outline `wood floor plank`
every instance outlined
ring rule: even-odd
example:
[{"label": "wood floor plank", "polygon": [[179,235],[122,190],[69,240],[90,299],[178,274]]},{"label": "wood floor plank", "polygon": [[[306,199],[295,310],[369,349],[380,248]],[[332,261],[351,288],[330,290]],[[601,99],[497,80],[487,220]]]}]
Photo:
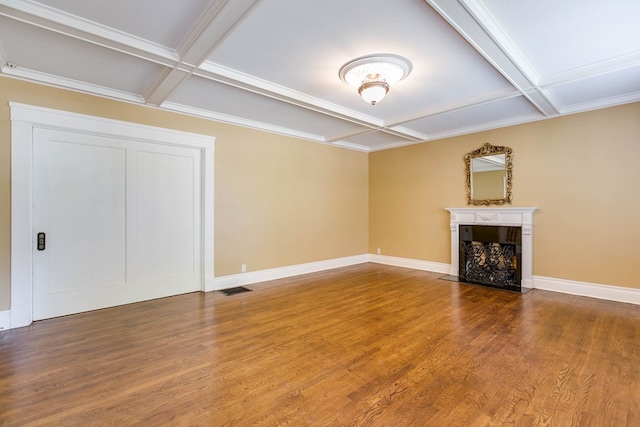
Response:
[{"label": "wood floor plank", "polygon": [[496,426],[500,425],[535,426],[640,426],[640,306],[534,290],[524,295],[439,279],[439,274],[373,264],[360,265],[247,286],[254,291],[225,297],[218,292],[190,294],[36,322],[30,327],[0,332],[0,425],[214,425],[218,426],[273,425],[319,426],[338,425],[409,426],[422,425]]}]

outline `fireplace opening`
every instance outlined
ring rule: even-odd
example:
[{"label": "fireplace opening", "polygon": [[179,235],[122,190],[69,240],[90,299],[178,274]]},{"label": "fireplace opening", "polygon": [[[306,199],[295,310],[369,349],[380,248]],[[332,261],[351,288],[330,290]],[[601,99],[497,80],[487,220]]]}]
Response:
[{"label": "fireplace opening", "polygon": [[522,270],[521,264],[522,248],[522,238],[521,227],[507,226],[459,225],[459,280],[498,288],[521,292]]}]

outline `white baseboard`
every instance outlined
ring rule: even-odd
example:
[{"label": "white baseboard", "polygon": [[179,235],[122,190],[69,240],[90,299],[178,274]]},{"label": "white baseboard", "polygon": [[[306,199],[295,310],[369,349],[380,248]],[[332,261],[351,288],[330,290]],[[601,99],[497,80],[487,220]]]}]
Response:
[{"label": "white baseboard", "polygon": [[538,276],[533,276],[533,288],[538,289],[545,290],[575,295],[595,298],[640,305],[640,289],[622,287],[561,279]]},{"label": "white baseboard", "polygon": [[[206,291],[216,290],[245,285],[288,277],[368,262],[414,269],[444,274],[449,274],[450,270],[449,264],[375,254],[365,254],[354,256],[271,269],[220,277],[210,279],[206,281]],[[537,276],[533,276],[532,284],[526,284],[532,288],[576,295],[590,297],[640,305],[640,289],[629,288]]]},{"label": "white baseboard", "polygon": [[2,330],[6,330],[11,329],[11,312],[10,310],[6,310],[4,311],[0,311],[0,331]]},{"label": "white baseboard", "polygon": [[283,278],[326,270],[369,262],[415,269],[445,274],[449,272],[449,264],[439,263],[412,259],[370,254],[363,254],[354,256],[296,265],[219,277],[206,281],[205,290],[210,291],[223,289]]},{"label": "white baseboard", "polygon": [[211,291],[247,285],[260,282],[284,278],[342,267],[369,262],[369,254],[353,256],[333,259],[289,266],[250,272],[233,275],[217,277],[206,284],[206,291]]},{"label": "white baseboard", "polygon": [[450,270],[450,265],[448,264],[426,261],[381,255],[371,254],[369,256],[369,262],[415,269],[445,274],[449,274]]}]

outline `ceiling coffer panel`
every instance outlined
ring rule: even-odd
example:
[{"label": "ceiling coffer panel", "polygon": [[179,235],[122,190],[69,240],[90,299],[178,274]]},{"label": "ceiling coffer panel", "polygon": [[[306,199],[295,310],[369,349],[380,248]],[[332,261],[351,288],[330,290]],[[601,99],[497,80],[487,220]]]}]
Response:
[{"label": "ceiling coffer panel", "polygon": [[191,107],[199,110],[203,116],[211,112],[210,117],[220,117],[225,116],[230,121],[237,119],[236,124],[258,122],[253,124],[257,127],[259,123],[276,128],[289,129],[299,134],[309,134],[309,137],[325,143],[323,135],[331,135],[352,132],[361,128],[358,124],[325,114],[319,114],[312,110],[274,98],[263,96],[259,94],[205,78],[196,76],[192,76],[173,92],[166,102],[171,104]]},{"label": "ceiling coffer panel", "polygon": [[421,119],[405,124],[405,126],[417,129],[427,135],[429,139],[442,138],[462,133],[470,133],[513,124],[537,120],[544,116],[537,110],[522,96],[498,100],[460,109]]},{"label": "ceiling coffer panel", "polygon": [[191,0],[169,1],[147,0],[117,0],[99,1],[40,0],[39,3],[55,10],[59,10],[87,21],[96,23],[110,29],[154,42],[162,46],[177,50],[193,26],[206,11],[211,2],[207,0]]}]

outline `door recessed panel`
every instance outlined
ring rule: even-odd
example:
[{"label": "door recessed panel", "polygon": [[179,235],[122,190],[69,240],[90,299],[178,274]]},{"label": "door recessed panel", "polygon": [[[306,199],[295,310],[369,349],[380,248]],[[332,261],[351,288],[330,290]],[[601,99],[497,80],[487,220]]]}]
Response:
[{"label": "door recessed panel", "polygon": [[194,158],[188,154],[138,151],[138,279],[145,280],[162,277],[194,274],[196,267],[196,249],[195,244],[199,231],[197,197],[198,185]]},{"label": "door recessed panel", "polygon": [[125,149],[63,141],[49,141],[50,161],[57,166],[50,169],[47,179],[48,217],[49,292],[66,292],[78,289],[121,285],[125,283],[126,229],[125,203],[126,181],[125,169],[126,163],[126,153]]}]

